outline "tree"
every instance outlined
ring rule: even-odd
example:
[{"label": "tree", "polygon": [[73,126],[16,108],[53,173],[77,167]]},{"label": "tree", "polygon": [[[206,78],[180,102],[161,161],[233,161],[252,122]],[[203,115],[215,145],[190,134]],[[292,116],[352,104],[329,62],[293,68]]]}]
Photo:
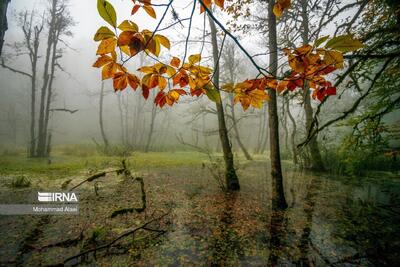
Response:
[{"label": "tree", "polygon": [[[224,60],[224,67],[227,69],[228,83],[235,84],[235,74],[238,69],[239,64],[240,60],[237,56],[236,48],[234,43],[230,42],[226,47],[226,52],[221,54]],[[240,133],[238,127],[238,120],[236,116],[233,96],[231,94],[229,95],[230,101],[229,105],[230,107],[230,112],[234,134],[237,143],[248,161],[253,159],[247,150],[240,137]]]},{"label": "tree", "polygon": [[[132,15],[142,9],[151,17],[157,18],[157,14],[153,7],[163,7],[164,11],[154,31],[146,29],[142,30],[133,21],[125,20],[118,25],[116,12],[113,6],[106,0],[98,0],[98,10],[101,17],[113,27],[112,31],[106,26],[100,26],[93,39],[100,42],[97,51],[98,58],[93,66],[102,69],[102,79],[113,79],[114,91],[125,90],[129,86],[135,90],[140,86],[144,99],[148,98],[150,90],[158,87],[159,91],[154,100],[156,105],[162,107],[166,105],[173,106],[182,96],[189,95],[196,97],[204,95],[216,103],[220,119],[220,137],[227,165],[231,162],[229,139],[222,129],[226,127],[222,113],[223,109],[219,107],[220,97],[219,90],[234,94],[234,103],[240,103],[245,111],[251,106],[255,108],[261,108],[264,102],[270,99],[269,112],[270,129],[270,135],[272,170],[279,201],[281,208],[285,206],[283,191],[280,161],[278,123],[276,103],[276,92],[293,91],[299,88],[304,90],[306,82],[313,91],[312,97],[322,102],[327,96],[336,94],[336,88],[324,77],[342,66],[335,59],[343,59],[343,52],[352,52],[364,46],[352,36],[348,35],[331,38],[327,37],[321,40],[316,40],[314,45],[306,44],[300,47],[292,49],[282,49],[288,58],[290,71],[282,77],[277,75],[277,63],[276,16],[280,17],[286,9],[290,8],[291,0],[269,1],[269,28],[273,31],[270,36],[270,66],[269,71],[257,64],[253,58],[233,35],[222,24],[211,11],[212,1],[199,0],[200,12],[206,12],[209,17],[212,31],[216,32],[216,24],[226,36],[232,39],[258,72],[257,77],[233,84],[219,85],[218,73],[219,50],[222,51],[223,47],[218,50],[216,36],[213,46],[214,70],[201,64],[201,54],[187,55],[190,32],[197,1],[193,1],[193,6],[189,18],[189,28],[186,39],[184,55],[180,58],[173,56],[170,62],[166,63],[159,59],[162,47],[169,49],[172,47],[168,38],[158,33],[161,25],[173,3],[171,0],[166,4],[153,5],[150,1],[134,1]],[[140,79],[123,64],[140,53],[144,53],[155,61],[153,65],[141,67],[137,70],[145,75]],[[213,2],[222,9],[224,6],[224,1],[217,0]],[[175,23],[162,29],[172,27]],[[332,55],[337,56],[332,61]],[[232,167],[227,166],[227,171]]]},{"label": "tree", "polygon": [[[221,96],[219,90],[215,90],[217,99],[215,103],[216,105],[218,120],[219,131],[219,135],[223,152],[225,164],[225,172],[226,186],[228,190],[239,190],[240,188],[239,182],[234,165],[234,160],[230,142],[226,125],[224,111]],[[217,32],[215,24],[211,17],[209,15],[209,21],[211,30],[212,44],[213,55],[214,65],[213,84],[216,88],[220,88],[219,81],[219,59],[220,53],[218,49]]]},{"label": "tree", "polygon": [[6,32],[8,28],[7,17],[7,10],[10,0],[5,0],[1,2],[0,7],[0,57],[3,48],[5,32]]},{"label": "tree", "polygon": [[103,118],[103,113],[104,95],[104,82],[102,82],[101,85],[100,97],[99,102],[99,123],[101,134],[103,141],[104,146],[104,150],[107,154],[109,147],[109,142],[105,132]]},{"label": "tree", "polygon": [[[14,68],[7,65],[2,60],[2,66],[7,69],[30,78],[31,88],[31,106],[30,137],[29,156],[34,157],[47,157],[50,150],[50,138],[48,130],[48,126],[52,109],[51,104],[54,96],[53,85],[56,69],[61,67],[58,60],[61,58],[63,50],[59,48],[60,39],[64,36],[71,36],[69,29],[74,23],[68,12],[65,1],[61,0],[51,0],[48,11],[49,19],[44,16],[38,21],[35,21],[36,14],[33,10],[30,15],[26,12],[20,14],[20,24],[24,35],[24,39],[22,43],[16,43],[15,47],[25,49],[30,61],[31,72],[29,73]],[[43,72],[39,103],[37,103],[36,94],[39,85],[39,81],[38,77],[39,73],[38,65],[42,56],[39,55],[39,49],[41,36],[45,32],[42,30],[47,30],[47,42],[45,47],[45,51]],[[39,116],[36,123],[36,105],[39,104]],[[36,132],[36,126],[38,131]]]},{"label": "tree", "polygon": [[[279,136],[279,122],[278,118],[276,92],[271,87],[268,92],[270,98],[268,107],[268,111],[270,138],[270,155],[271,165],[272,187],[272,201],[274,209],[285,209],[287,206],[286,200],[284,195],[282,171],[280,155]],[[275,0],[269,0],[268,5],[268,20],[269,42],[269,48],[270,52],[269,61],[269,70],[272,76],[277,76],[278,62],[277,34],[276,29],[276,18],[273,11],[275,4]]]}]

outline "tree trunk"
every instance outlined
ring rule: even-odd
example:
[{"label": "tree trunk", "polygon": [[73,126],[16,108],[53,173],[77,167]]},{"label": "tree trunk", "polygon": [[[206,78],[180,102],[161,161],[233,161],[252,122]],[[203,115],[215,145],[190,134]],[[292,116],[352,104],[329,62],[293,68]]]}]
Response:
[{"label": "tree trunk", "polygon": [[233,97],[234,96],[230,95],[231,103],[230,108],[231,106],[231,112],[233,127],[235,135],[235,138],[240,148],[244,154],[247,160],[253,160],[251,156],[242,142],[240,137],[239,128],[238,130],[235,114]]},{"label": "tree trunk", "polygon": [[[277,111],[277,101],[275,89],[268,89],[270,98],[268,108],[269,120],[270,142],[271,176],[272,174],[272,204],[275,209],[286,209],[287,205],[284,194],[280,155],[279,138],[279,123]],[[269,0],[268,13],[269,37],[269,49],[270,53],[269,60],[269,70],[273,76],[277,75],[278,62],[277,45],[276,18],[273,12],[273,7],[275,3],[275,0]]]},{"label": "tree trunk", "polygon": [[0,55],[1,57],[2,48],[3,48],[5,32],[6,32],[8,28],[7,17],[7,10],[10,0],[2,0],[2,2],[0,5]]},{"label": "tree trunk", "polygon": [[[57,47],[59,35],[59,31],[54,30],[58,32],[54,36],[52,45],[53,47],[51,59],[50,75],[49,80],[47,98],[45,110],[44,128],[43,130],[44,140],[48,140],[47,136],[48,130],[48,125],[50,114],[50,106],[52,101],[53,89],[53,83],[55,76],[54,76],[56,64],[56,57]],[[45,156],[49,156],[48,152],[46,151],[51,151],[47,149],[46,148],[45,155]],[[48,139],[51,140],[51,138]]]},{"label": "tree trunk", "polygon": [[[325,170],[324,166],[318,145],[317,136],[314,136],[310,141],[307,146],[308,146],[311,157],[311,165],[307,167],[313,170],[321,171]],[[313,118],[313,109],[311,105],[310,95],[310,91],[309,87],[307,83],[305,83],[304,88],[304,95],[303,93],[304,101],[304,108],[306,120],[306,132],[311,131],[312,124]],[[309,21],[307,11],[307,0],[301,0],[301,4],[302,8],[301,12],[302,16],[302,40],[304,44],[309,44]]]},{"label": "tree trunk", "polygon": [[295,137],[297,129],[296,121],[291,113],[289,103],[289,99],[287,99],[286,102],[286,108],[288,116],[292,124],[292,132],[290,137],[291,141],[290,139],[292,149],[293,159],[293,163],[297,165],[298,163],[298,156],[297,147],[295,143]]},{"label": "tree trunk", "polygon": [[104,152],[106,153],[108,152],[109,144],[104,128],[103,119],[103,111],[104,93],[104,83],[102,80],[100,96],[99,109],[99,122],[101,134],[103,140],[104,146]]},{"label": "tree trunk", "polygon": [[226,186],[228,190],[240,190],[239,181],[235,171],[234,164],[233,155],[226,125],[223,107],[222,102],[219,91],[219,60],[218,56],[219,54],[218,50],[217,33],[216,27],[214,21],[209,16],[209,21],[211,30],[212,44],[213,49],[214,71],[214,75],[213,79],[214,85],[218,91],[219,99],[216,103],[217,114],[218,116],[219,132],[220,139],[223,152],[226,170],[225,169]]},{"label": "tree trunk", "polygon": [[125,145],[125,133],[124,120],[124,116],[122,106],[122,99],[121,93],[123,92],[119,92],[117,95],[118,102],[118,106],[120,118],[121,136],[121,140],[123,145]]},{"label": "tree trunk", "polygon": [[154,126],[156,115],[157,108],[154,104],[152,107],[151,120],[149,132],[148,134],[148,138],[146,144],[145,151],[146,153],[149,152],[150,147],[153,133],[154,131]]},{"label": "tree trunk", "polygon": [[41,93],[39,110],[39,120],[38,127],[39,125],[38,134],[38,141],[36,153],[36,156],[41,157],[45,156],[46,141],[45,124],[45,116],[46,96],[48,92],[48,87],[51,74],[49,73],[49,69],[51,54],[51,50],[53,42],[55,37],[54,32],[55,22],[56,16],[57,0],[52,0],[51,10],[50,15],[51,18],[49,22],[49,30],[47,42],[47,46],[45,56],[45,60],[43,74],[43,84],[41,89]]}]

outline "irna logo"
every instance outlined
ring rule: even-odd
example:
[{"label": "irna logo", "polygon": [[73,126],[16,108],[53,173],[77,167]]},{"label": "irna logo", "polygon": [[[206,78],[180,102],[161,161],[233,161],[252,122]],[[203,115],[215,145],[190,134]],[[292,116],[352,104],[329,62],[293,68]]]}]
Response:
[{"label": "irna logo", "polygon": [[41,202],[78,202],[78,200],[76,194],[72,192],[63,193],[61,192],[38,192],[38,201]]}]

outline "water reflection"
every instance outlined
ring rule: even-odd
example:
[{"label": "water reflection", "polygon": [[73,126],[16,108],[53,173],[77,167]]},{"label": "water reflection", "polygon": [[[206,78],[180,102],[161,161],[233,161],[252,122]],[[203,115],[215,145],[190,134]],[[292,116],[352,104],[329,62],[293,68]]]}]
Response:
[{"label": "water reflection", "polygon": [[[187,257],[185,262],[174,260],[174,265],[186,266],[188,262],[192,265],[209,266],[400,266],[400,198],[400,183],[395,180],[389,180],[378,183],[374,180],[354,179],[347,177],[335,177],[325,174],[315,174],[290,171],[285,173],[285,192],[289,207],[283,211],[273,206],[271,199],[271,180],[259,176],[264,169],[249,169],[242,177],[242,190],[234,194],[224,194],[205,183],[201,185],[202,191],[197,191],[194,197],[182,201],[186,204],[176,209],[178,224],[180,228],[170,234],[155,258],[171,255],[176,258]],[[175,240],[182,240],[181,245]]]}]

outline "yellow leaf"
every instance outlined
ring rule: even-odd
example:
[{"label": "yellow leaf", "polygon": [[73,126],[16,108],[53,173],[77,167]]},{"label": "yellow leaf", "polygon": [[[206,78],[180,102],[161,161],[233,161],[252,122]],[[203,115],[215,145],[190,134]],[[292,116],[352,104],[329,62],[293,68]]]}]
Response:
[{"label": "yellow leaf", "polygon": [[291,6],[291,0],[278,0],[274,6],[273,8],[273,12],[277,18],[281,17],[284,10],[290,8]]},{"label": "yellow leaf", "polygon": [[146,12],[147,14],[155,19],[156,19],[156,14],[153,8],[154,7],[152,7],[149,5],[145,5],[142,7]]},{"label": "yellow leaf", "polygon": [[108,27],[102,26],[97,31],[94,37],[94,41],[101,41],[101,40],[115,37],[114,31],[113,33]]},{"label": "yellow leaf", "polygon": [[159,43],[168,49],[170,49],[170,41],[165,36],[158,34],[157,33],[154,37]]},{"label": "yellow leaf", "polygon": [[121,51],[126,54],[126,55],[131,56],[130,51],[130,49],[128,45],[124,45],[126,46],[120,46]]},{"label": "yellow leaf", "polygon": [[137,70],[146,74],[153,73],[155,72],[155,69],[152,67],[148,66],[144,66],[140,68]]},{"label": "yellow leaf", "polygon": [[101,55],[110,53],[114,51],[116,51],[115,50],[117,43],[117,39],[115,38],[110,38],[102,40],[98,47],[98,49],[96,53],[97,55]]},{"label": "yellow leaf", "polygon": [[146,74],[142,79],[142,84],[148,87],[150,87],[151,76],[154,74],[148,73],[150,74]]},{"label": "yellow leaf", "polygon": [[326,50],[325,52],[324,59],[326,64],[329,65],[335,65],[336,68],[343,68],[344,66],[344,60],[343,55],[341,52],[329,50]]},{"label": "yellow leaf", "polygon": [[189,56],[189,63],[192,65],[197,63],[200,62],[201,58],[201,55],[200,54],[197,54]]},{"label": "yellow leaf", "polygon": [[165,88],[167,84],[167,82],[165,78],[161,76],[159,76],[158,79],[158,85],[161,90],[165,89]]},{"label": "yellow leaf", "polygon": [[166,72],[170,77],[174,75],[175,75],[176,71],[175,69],[170,66],[166,66],[167,70]]},{"label": "yellow leaf", "polygon": [[128,20],[124,20],[118,27],[121,31],[125,31],[138,32],[139,30],[138,25],[133,22]]}]

